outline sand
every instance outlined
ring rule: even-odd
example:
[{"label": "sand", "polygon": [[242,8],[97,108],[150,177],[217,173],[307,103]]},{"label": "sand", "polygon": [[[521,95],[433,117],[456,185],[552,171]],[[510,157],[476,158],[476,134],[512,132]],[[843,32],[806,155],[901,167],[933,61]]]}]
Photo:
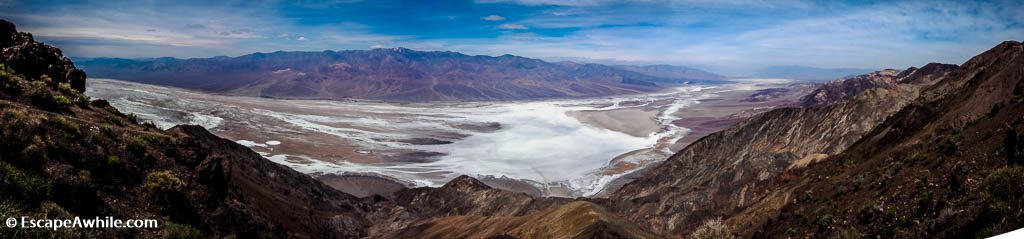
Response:
[{"label": "sand", "polygon": [[659,130],[660,126],[656,119],[658,111],[654,109],[645,109],[641,107],[635,108],[626,108],[610,110],[591,110],[567,112],[569,116],[575,118],[584,124],[600,128],[604,128],[637,137],[645,137]]}]

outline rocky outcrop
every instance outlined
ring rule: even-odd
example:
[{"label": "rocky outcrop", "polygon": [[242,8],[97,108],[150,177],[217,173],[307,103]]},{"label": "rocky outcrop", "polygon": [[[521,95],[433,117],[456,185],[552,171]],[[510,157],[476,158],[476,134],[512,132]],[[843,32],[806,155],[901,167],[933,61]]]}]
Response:
[{"label": "rocky outcrop", "polygon": [[[616,210],[662,234],[683,235],[708,219],[728,215],[747,206],[762,195],[775,177],[787,169],[798,168],[842,152],[879,124],[917,97],[918,90],[925,85],[898,84],[897,71],[881,71],[848,79],[851,83],[834,83],[822,87],[815,94],[824,96],[817,107],[777,109],[748,119],[727,129],[702,138],[674,155],[639,179],[624,186],[610,197]],[[944,72],[935,71],[932,77],[940,77]]]},{"label": "rocky outcrop", "polygon": [[74,66],[70,60],[63,56],[60,49],[34,41],[31,34],[17,31],[14,24],[4,20],[0,20],[0,48],[2,48],[2,56],[0,62],[19,74],[23,74],[29,78],[37,79],[44,75],[53,80],[54,84],[67,83],[74,89],[84,93],[86,74]]},{"label": "rocky outcrop", "polygon": [[933,84],[935,80],[942,78],[946,73],[951,71],[957,67],[957,65],[936,63],[930,63],[920,68],[912,67],[902,71],[892,70],[886,70],[874,72],[869,74],[850,77],[843,79],[829,82],[824,84],[804,97],[800,101],[800,105],[804,107],[817,107],[830,105],[853,98],[862,92],[874,88],[895,86],[899,84],[907,84],[925,86]]}]

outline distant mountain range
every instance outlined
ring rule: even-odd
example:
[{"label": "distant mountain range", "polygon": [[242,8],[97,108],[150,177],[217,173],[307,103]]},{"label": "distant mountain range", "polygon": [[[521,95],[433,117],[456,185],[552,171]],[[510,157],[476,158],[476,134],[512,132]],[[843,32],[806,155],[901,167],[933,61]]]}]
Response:
[{"label": "distant mountain range", "polygon": [[865,74],[875,71],[871,69],[843,68],[819,68],[815,67],[790,65],[788,66],[775,66],[763,68],[754,74],[759,77],[791,79],[805,81],[815,81],[817,82],[833,80],[845,77]]},{"label": "distant mountain range", "polygon": [[350,98],[399,101],[508,100],[600,96],[651,92],[675,85],[699,82],[707,83],[722,80],[723,76],[690,68],[664,65],[650,66],[614,66],[568,62],[550,62],[511,55],[493,56],[471,56],[455,52],[417,51],[404,48],[310,52],[288,52],[256,53],[235,57],[194,58],[190,59],[164,58],[134,59],[110,58],[77,59],[76,64],[92,77],[111,78],[151,84],[172,86],[224,94],[297,99],[341,99]]}]

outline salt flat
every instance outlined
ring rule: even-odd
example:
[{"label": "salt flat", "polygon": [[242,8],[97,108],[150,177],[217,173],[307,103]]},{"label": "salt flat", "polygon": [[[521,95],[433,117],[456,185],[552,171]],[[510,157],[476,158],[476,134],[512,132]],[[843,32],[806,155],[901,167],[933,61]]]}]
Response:
[{"label": "salt flat", "polygon": [[[90,79],[87,94],[94,98],[107,100],[119,109],[165,129],[178,124],[199,124],[216,134],[249,147],[276,162],[311,175],[369,175],[389,178],[410,186],[438,186],[459,175],[487,176],[523,181],[538,188],[542,194],[560,196],[592,196],[615,179],[665,158],[679,148],[677,144],[691,132],[681,120],[701,117],[690,112],[704,100],[720,98],[724,95],[741,97],[758,89],[783,86],[787,82],[751,81],[730,85],[705,86],[695,85],[678,87],[669,91],[649,94],[598,98],[525,101],[439,103],[391,103],[364,101],[289,100],[218,95],[173,88],[103,79]],[[771,107],[771,102],[733,108],[727,111],[734,113],[758,107]]]}]

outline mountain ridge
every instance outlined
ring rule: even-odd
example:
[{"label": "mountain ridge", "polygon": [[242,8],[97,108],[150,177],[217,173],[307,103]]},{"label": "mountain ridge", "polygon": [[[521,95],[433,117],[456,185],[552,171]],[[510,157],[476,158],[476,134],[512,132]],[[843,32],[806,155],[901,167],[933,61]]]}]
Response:
[{"label": "mountain ridge", "polygon": [[[92,76],[179,87],[223,94],[298,99],[343,99],[352,98],[391,101],[432,101],[509,100],[603,96],[650,92],[685,83],[716,83],[722,80],[720,76],[687,68],[659,66],[660,74],[645,73],[647,68],[564,62],[552,63],[537,59],[508,55],[495,56],[471,55],[448,51],[419,51],[403,48],[378,48],[370,50],[355,50],[307,52],[280,51],[268,53],[253,53],[235,57],[194,58],[187,59],[167,58],[128,59],[118,58],[93,58],[78,62],[78,66],[84,69]],[[691,75],[702,78],[696,79],[683,77]]]}]

